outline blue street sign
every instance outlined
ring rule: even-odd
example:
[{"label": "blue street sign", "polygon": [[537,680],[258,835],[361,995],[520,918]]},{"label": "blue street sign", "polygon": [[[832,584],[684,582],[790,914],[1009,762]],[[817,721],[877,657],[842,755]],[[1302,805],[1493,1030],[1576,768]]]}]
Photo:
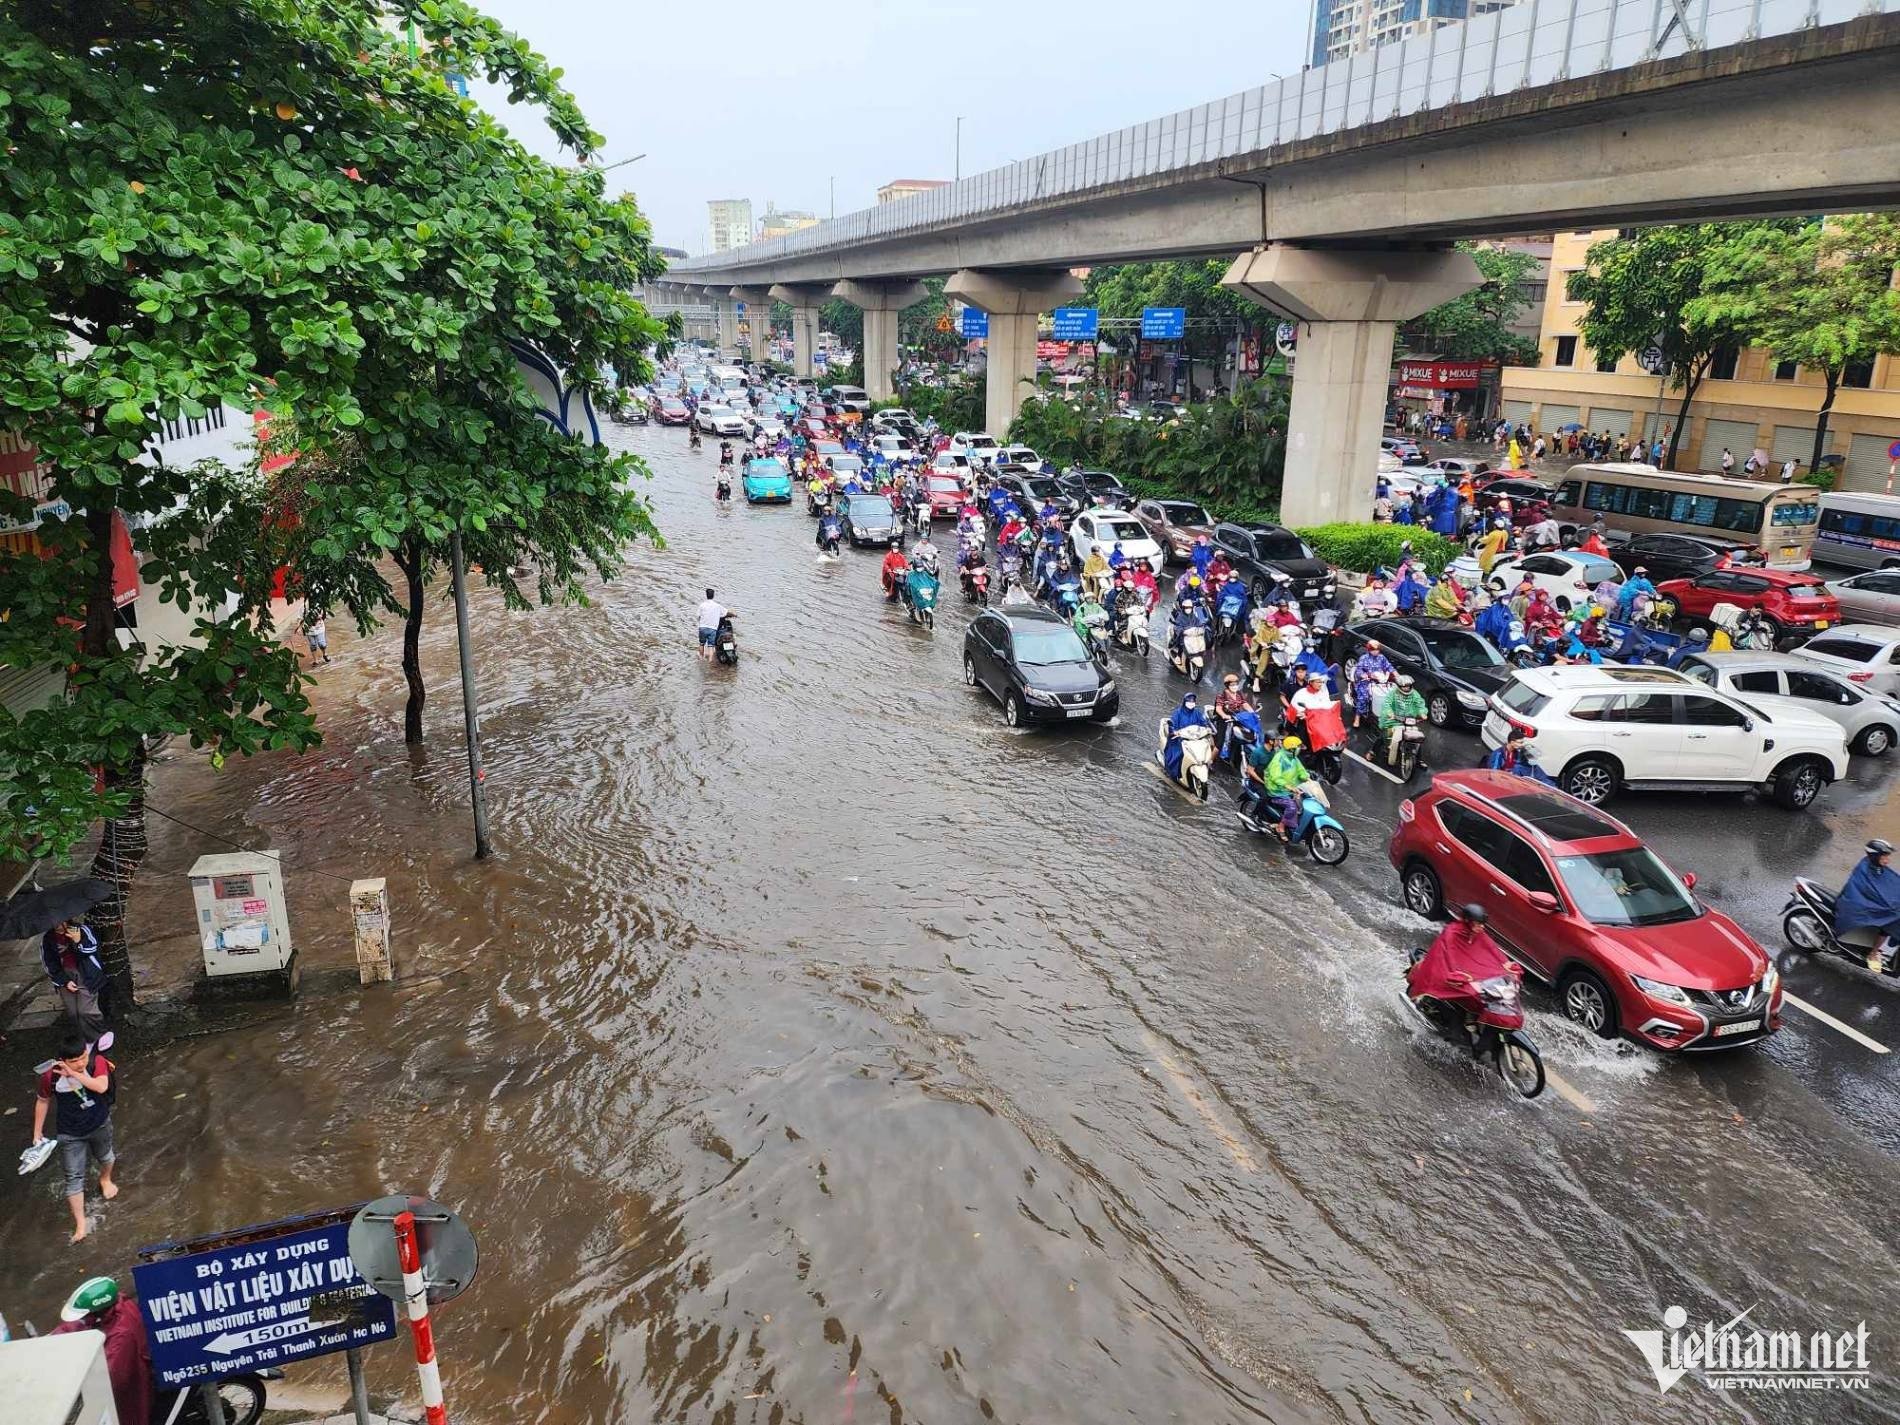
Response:
[{"label": "blue street sign", "polygon": [[1091,307],[1064,307],[1055,309],[1052,315],[1052,339],[1060,341],[1091,341],[1097,339],[1099,332],[1099,309]]},{"label": "blue street sign", "polygon": [[965,339],[986,338],[989,333],[989,322],[988,313],[980,309],[966,306],[961,311],[961,334]]},{"label": "blue street sign", "polygon": [[1142,312],[1141,337],[1148,339],[1166,340],[1183,338],[1185,330],[1185,309],[1177,307],[1145,307]]},{"label": "blue street sign", "polygon": [[735,304],[736,315],[743,317],[747,310],[747,306],[745,302],[738,300]]},{"label": "blue street sign", "polygon": [[133,1276],[148,1335],[152,1368],[159,1383],[172,1388],[389,1340],[396,1332],[394,1302],[376,1293],[357,1271],[348,1249],[349,1220],[330,1225],[134,1266]]}]

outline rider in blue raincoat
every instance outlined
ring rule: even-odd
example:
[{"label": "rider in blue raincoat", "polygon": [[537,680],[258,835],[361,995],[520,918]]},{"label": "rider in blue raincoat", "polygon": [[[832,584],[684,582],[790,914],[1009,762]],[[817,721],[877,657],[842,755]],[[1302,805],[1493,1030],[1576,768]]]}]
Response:
[{"label": "rider in blue raincoat", "polygon": [[1183,757],[1179,736],[1183,729],[1193,726],[1210,727],[1205,713],[1199,708],[1197,694],[1190,692],[1184,696],[1180,705],[1169,718],[1167,739],[1164,752],[1164,768],[1170,777],[1179,782]]},{"label": "rider in blue raincoat", "polygon": [[1900,941],[1900,874],[1890,864],[1894,848],[1891,842],[1875,838],[1866,844],[1864,857],[1847,879],[1836,900],[1834,923],[1836,935],[1857,929],[1874,929],[1882,935],[1882,941],[1870,950],[1867,962],[1870,969],[1881,969],[1884,954],[1890,953],[1896,941]]},{"label": "rider in blue raincoat", "polygon": [[1501,650],[1508,649],[1513,641],[1511,634],[1512,617],[1508,604],[1495,600],[1478,614],[1474,622],[1474,630]]},{"label": "rider in blue raincoat", "polygon": [[1656,587],[1647,576],[1646,569],[1639,567],[1632,572],[1631,577],[1620,586],[1614,615],[1619,622],[1629,620],[1632,616],[1634,603],[1637,597],[1647,595],[1652,601],[1659,595]]},{"label": "rider in blue raincoat", "polygon": [[1222,585],[1215,611],[1216,618],[1233,620],[1235,629],[1243,629],[1247,622],[1246,617],[1249,600],[1248,590],[1240,578],[1236,577],[1228,580]]}]

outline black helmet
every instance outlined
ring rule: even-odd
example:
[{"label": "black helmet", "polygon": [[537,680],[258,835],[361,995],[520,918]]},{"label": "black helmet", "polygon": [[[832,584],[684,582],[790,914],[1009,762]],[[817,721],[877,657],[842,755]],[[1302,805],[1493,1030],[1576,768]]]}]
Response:
[{"label": "black helmet", "polygon": [[1894,851],[1894,845],[1883,838],[1875,838],[1866,843],[1865,850],[1869,856],[1878,856],[1891,855]]},{"label": "black helmet", "polygon": [[1465,904],[1460,908],[1458,913],[1461,920],[1470,923],[1482,925],[1488,922],[1488,913],[1482,905],[1474,902]]}]

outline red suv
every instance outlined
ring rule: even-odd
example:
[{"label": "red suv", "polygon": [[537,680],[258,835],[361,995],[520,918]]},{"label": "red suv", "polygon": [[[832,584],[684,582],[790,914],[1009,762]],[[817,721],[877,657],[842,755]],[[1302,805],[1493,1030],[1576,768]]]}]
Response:
[{"label": "red suv", "polygon": [[1659,594],[1675,601],[1682,615],[1705,621],[1716,604],[1725,602],[1746,610],[1759,608],[1774,625],[1777,642],[1785,635],[1818,632],[1841,622],[1839,603],[1811,573],[1761,568],[1713,570],[1693,578],[1671,580],[1658,586]]},{"label": "red suv", "polygon": [[1662,1050],[1718,1049],[1759,1041],[1780,1028],[1781,985],[1771,958],[1736,923],[1693,897],[1694,876],[1677,876],[1623,824],[1555,789],[1506,772],[1460,771],[1436,774],[1429,790],[1402,803],[1388,850],[1407,906],[1421,915],[1436,916],[1446,904],[1478,903],[1488,908],[1490,931],[1509,955],[1555,989],[1565,1016],[1605,1038],[1620,1034]]}]

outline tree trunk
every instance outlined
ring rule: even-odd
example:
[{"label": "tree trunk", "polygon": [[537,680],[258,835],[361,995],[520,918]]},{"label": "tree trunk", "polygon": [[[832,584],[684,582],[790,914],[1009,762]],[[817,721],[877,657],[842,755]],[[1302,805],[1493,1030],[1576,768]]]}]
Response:
[{"label": "tree trunk", "polygon": [[[126,794],[129,799],[123,815],[105,821],[101,843],[92,864],[92,874],[111,885],[109,897],[95,906],[87,919],[99,941],[102,964],[109,976],[115,1009],[134,1003],[134,987],[125,922],[125,904],[130,883],[145,855],[144,794],[145,755],[142,738],[133,742],[130,756],[118,762],[104,761],[98,771],[106,792]],[[93,561],[81,642],[82,659],[99,666],[123,655],[117,644],[112,539],[115,510],[110,503],[87,509],[85,519]]]},{"label": "tree trunk", "polygon": [[420,665],[419,644],[423,624],[425,591],[424,580],[425,558],[420,542],[412,537],[404,540],[394,556],[406,579],[407,607],[404,623],[402,666],[408,689],[404,719],[405,743],[413,746],[424,742],[423,718],[426,690]]},{"label": "tree trunk", "polygon": [[1677,454],[1687,423],[1690,404],[1707,370],[1707,362],[1702,362],[1691,368],[1685,377],[1683,395],[1679,404],[1676,421],[1672,429],[1665,456],[1664,469],[1677,469]]},{"label": "tree trunk", "polygon": [[1842,373],[1840,368],[1829,367],[1824,369],[1825,389],[1823,401],[1817,413],[1817,424],[1809,468],[1811,473],[1820,471],[1826,445],[1831,409],[1834,403]]}]

